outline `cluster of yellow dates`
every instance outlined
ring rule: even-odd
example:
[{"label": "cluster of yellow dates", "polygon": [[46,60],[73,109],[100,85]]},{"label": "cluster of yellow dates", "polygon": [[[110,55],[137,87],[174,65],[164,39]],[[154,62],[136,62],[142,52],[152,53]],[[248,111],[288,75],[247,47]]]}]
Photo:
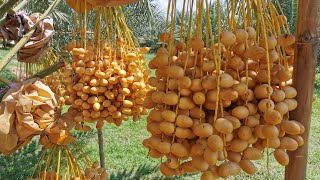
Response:
[{"label": "cluster of yellow dates", "polygon": [[[85,171],[84,175],[86,180],[103,180],[107,179],[108,175],[108,174],[105,170],[104,168],[99,167],[99,163],[98,162],[94,162],[96,163],[93,163],[91,167],[86,168]],[[81,180],[80,178],[77,180]],[[76,180],[78,179],[73,179]]]},{"label": "cluster of yellow dates", "polygon": [[[290,86],[292,74],[292,61],[294,53],[292,46],[295,42],[295,37],[290,34],[284,34],[277,37],[269,36],[266,43],[262,38],[258,44],[256,29],[249,27],[245,29],[237,29],[232,32],[226,31],[220,34],[220,45],[216,44],[212,49],[204,47],[204,41],[196,37],[189,40],[188,49],[184,42],[177,42],[175,47],[167,49],[163,47],[158,49],[156,57],[149,63],[149,67],[155,70],[156,77],[149,78],[148,84],[157,89],[148,92],[145,102],[145,107],[151,109],[147,119],[147,129],[153,135],[143,141],[144,146],[149,149],[149,155],[154,158],[164,158],[159,170],[166,176],[172,176],[187,173],[202,172],[201,179],[207,180],[237,175],[242,170],[249,174],[255,174],[256,170],[253,160],[263,159],[263,152],[267,149],[274,149],[274,156],[278,163],[284,166],[288,165],[289,161],[287,151],[294,151],[305,142],[300,135],[305,131],[304,127],[299,122],[289,119],[288,113],[296,108],[299,103],[294,99],[298,92]],[[286,48],[288,57],[282,57],[279,48]],[[160,40],[167,43],[169,34],[162,34]],[[215,59],[221,48],[221,60]],[[221,71],[216,71],[219,65]]]},{"label": "cluster of yellow dates", "polygon": [[145,97],[149,88],[146,82],[150,71],[144,69],[145,62],[143,54],[148,52],[150,48],[141,48],[134,52],[115,51],[106,46],[102,48],[100,55],[97,54],[95,49],[88,45],[86,49],[78,47],[68,47],[73,52],[72,67],[64,72],[65,77],[64,81],[67,85],[68,101],[74,109],[78,109],[78,114],[74,117],[74,121],[78,123],[75,127],[76,130],[90,131],[90,127],[82,124],[85,122],[90,123],[96,123],[98,129],[103,127],[104,121],[120,126],[123,121],[128,121],[131,116],[134,121],[138,121],[140,116],[146,114],[147,110],[143,106]]},{"label": "cluster of yellow dates", "polygon": [[137,2],[139,0],[66,0],[67,4],[78,13],[85,13],[85,11],[89,11],[93,9],[97,9],[99,7],[109,7],[125,5],[131,3]]}]

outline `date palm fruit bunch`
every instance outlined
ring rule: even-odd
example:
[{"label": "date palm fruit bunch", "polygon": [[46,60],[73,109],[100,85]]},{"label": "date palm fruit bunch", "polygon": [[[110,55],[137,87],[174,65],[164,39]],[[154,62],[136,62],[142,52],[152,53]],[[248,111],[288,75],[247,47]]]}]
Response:
[{"label": "date palm fruit bunch", "polygon": [[100,7],[111,7],[127,5],[128,4],[138,2],[138,0],[66,0],[67,4],[74,10],[78,13],[84,13],[93,9],[97,10]]},{"label": "date palm fruit bunch", "polygon": [[87,11],[91,11],[89,10],[93,9],[92,4],[90,3],[86,0],[66,0],[66,3],[74,10],[78,13],[85,13]]},{"label": "date palm fruit bunch", "polygon": [[92,7],[104,7],[121,6],[126,5],[132,3],[138,2],[138,0],[86,0],[94,6]]},{"label": "date palm fruit bunch", "polygon": [[[108,178],[108,173],[104,169],[99,167],[99,163],[97,162],[92,163],[88,156],[87,156],[85,151],[82,149],[81,145],[76,142],[65,146],[54,145],[52,149],[47,149],[42,152],[41,159],[35,167],[34,171],[31,178],[28,178],[28,180],[53,179],[60,179],[83,180],[104,180]],[[82,169],[83,166],[86,169]]]},{"label": "date palm fruit bunch", "polygon": [[[231,6],[241,10],[239,15],[229,18],[229,30],[222,32],[220,19],[221,3],[217,0],[218,33],[217,37],[213,36],[210,18],[210,8],[208,2],[201,0],[196,2],[196,12],[193,8],[194,1],[190,1],[188,6],[184,0],[182,16],[190,13],[197,12],[196,17],[188,22],[182,22],[179,41],[174,41],[174,32],[177,1],[173,0],[169,6],[168,15],[170,31],[160,35],[160,40],[164,45],[158,49],[156,57],[149,63],[149,67],[155,70],[156,77],[149,78],[148,84],[157,89],[148,92],[145,101],[145,107],[151,109],[147,119],[147,129],[152,136],[144,140],[142,145],[149,149],[148,156],[160,159],[160,171],[167,177],[189,173],[202,172],[202,180],[209,180],[238,175],[242,171],[251,174],[255,174],[257,170],[253,161],[262,159],[266,155],[269,162],[269,155],[272,151],[277,162],[285,167],[289,162],[288,151],[294,151],[305,143],[300,134],[304,133],[304,127],[298,121],[290,119],[289,112],[297,108],[298,103],[295,99],[297,92],[291,85],[292,73],[292,58],[294,54],[293,47],[296,38],[289,33],[284,16],[278,16],[275,6],[270,2],[266,6],[262,5],[264,1],[228,2]],[[249,14],[255,14],[257,21],[262,22],[256,28]],[[237,24],[236,16],[241,16],[244,22]],[[186,24],[196,24],[194,32],[191,27]],[[202,22],[203,16],[207,17],[206,22]],[[271,12],[265,15],[261,12]],[[206,24],[203,30],[202,23]],[[206,33],[203,38],[202,32]],[[186,14],[186,7],[189,7]],[[216,38],[218,43],[214,43]]]},{"label": "date palm fruit bunch", "polygon": [[94,162],[91,167],[87,167],[85,170],[85,176],[87,180],[94,179],[100,180],[104,180],[107,179],[108,175],[108,174],[104,169],[104,168],[99,167],[99,163],[98,162]]},{"label": "date palm fruit bunch", "polygon": [[[48,69],[48,68],[59,61],[61,57],[58,56],[54,49],[50,48],[44,56],[37,61],[31,62],[17,62],[19,63],[18,66],[20,66],[20,74],[17,74],[18,77],[23,76],[24,76],[27,78],[31,78],[35,76],[35,75],[40,76],[42,75],[43,71],[49,70]],[[25,79],[18,79],[21,81]]]},{"label": "date palm fruit bunch", "polygon": [[[143,105],[149,87],[146,83],[150,71],[143,67],[146,63],[143,55],[149,51],[149,48],[137,48],[125,23],[124,17],[120,7],[113,8],[102,8],[98,13],[98,21],[101,21],[102,17],[106,17],[106,21],[112,21],[113,27],[108,27],[105,29],[107,36],[107,44],[102,37],[93,42],[84,46],[71,46],[76,44],[72,44],[66,49],[72,49],[72,68],[68,69],[64,72],[65,77],[64,82],[66,83],[68,99],[67,101],[72,105],[72,108],[77,109],[79,113],[73,119],[77,123],[75,130],[90,131],[90,127],[83,123],[96,123],[96,128],[102,128],[104,122],[113,123],[120,126],[123,121],[128,121],[131,116],[134,121],[138,121],[141,115],[148,113]],[[100,37],[101,29],[96,32],[95,36]],[[114,38],[116,34],[111,34],[119,31],[118,38]],[[97,29],[101,27],[97,21]],[[112,30],[116,27],[116,31]]]},{"label": "date palm fruit bunch", "polygon": [[[66,104],[66,100],[68,97],[66,94],[67,91],[66,88],[65,84],[63,82],[64,77],[64,72],[68,69],[69,69],[68,64],[67,66],[62,68],[55,72],[44,78],[44,82],[48,85],[57,96],[58,102],[58,109],[62,109]],[[66,61],[65,64],[67,64]]]},{"label": "date palm fruit bunch", "polygon": [[[64,66],[69,63],[66,62],[62,64],[61,59],[65,58],[57,55],[57,51],[56,53],[52,48],[47,51],[44,57],[43,57],[38,61],[30,63],[24,62],[19,62],[20,69],[22,69],[25,71],[21,71],[17,74],[19,81],[22,81],[27,78],[38,77],[44,77],[43,82],[48,86],[49,86],[53,93],[57,96],[58,104],[58,109],[62,109],[62,108],[65,104],[65,95],[66,89],[63,83],[62,82],[63,78],[63,74],[60,72],[64,71]],[[60,70],[55,71],[53,71],[57,69],[59,69]],[[61,69],[58,68],[62,67]]]}]

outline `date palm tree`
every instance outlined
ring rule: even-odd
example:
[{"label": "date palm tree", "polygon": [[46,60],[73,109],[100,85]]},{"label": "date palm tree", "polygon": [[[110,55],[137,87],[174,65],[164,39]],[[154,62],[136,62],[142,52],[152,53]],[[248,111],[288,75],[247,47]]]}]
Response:
[{"label": "date palm tree", "polygon": [[[135,36],[139,38],[141,42],[146,41],[155,41],[163,30],[165,22],[165,14],[161,8],[157,5],[155,0],[140,0],[139,2],[125,6],[123,8],[127,21],[128,26],[131,28]],[[61,33],[62,32],[72,32],[73,28],[72,24],[74,16],[74,11],[68,6],[64,0],[60,2],[55,11],[50,14],[54,20],[54,25],[57,32],[56,35],[55,42],[55,46],[59,46],[59,44],[64,44],[71,38],[71,34]],[[53,0],[30,0],[24,10],[28,13],[37,12],[44,12],[49,5]],[[94,12],[92,15],[95,16]],[[56,41],[57,39],[60,41]]]},{"label": "date palm tree", "polygon": [[[139,2],[125,6],[123,8],[126,18],[128,26],[143,45],[147,45],[149,46],[157,44],[159,35],[165,31],[165,22],[166,10],[162,9],[156,2],[156,0],[140,0]],[[72,24],[73,20],[73,15],[74,13],[69,7],[64,0],[63,0],[56,9],[51,15],[54,19],[54,21],[60,23],[55,23],[55,29],[59,31],[72,32],[73,28]],[[285,15],[287,16],[291,31],[293,34],[295,31],[295,27],[297,15],[297,0],[278,0],[280,4],[283,9]],[[52,0],[28,0],[30,1],[26,7],[26,12],[42,12],[48,7]],[[215,13],[215,3],[212,4],[210,19],[213,25],[212,30],[216,33],[216,26],[214,25],[217,21]],[[70,39],[70,35],[62,34],[57,33],[56,36],[60,36],[57,38],[63,42],[62,44]],[[177,19],[176,34],[178,37],[178,31],[180,30],[181,20],[181,12],[177,12]],[[226,18],[227,11],[222,11],[222,18]],[[277,0],[271,0],[276,3]],[[206,19],[205,15],[203,19]],[[205,23],[202,25],[205,26]],[[205,34],[205,27],[204,32]]]},{"label": "date palm tree", "polygon": [[[278,1],[282,8],[284,13],[286,16],[288,20],[289,26],[290,24],[290,29],[292,33],[295,33],[295,30],[298,11],[298,0],[278,0]],[[276,2],[275,2],[276,4],[278,3]]]}]

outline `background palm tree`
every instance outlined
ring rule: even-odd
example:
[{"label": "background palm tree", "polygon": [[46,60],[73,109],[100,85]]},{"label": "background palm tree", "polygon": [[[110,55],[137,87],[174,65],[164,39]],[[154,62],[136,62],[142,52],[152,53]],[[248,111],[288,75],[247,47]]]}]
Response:
[{"label": "background palm tree", "polygon": [[[296,25],[298,9],[298,0],[278,0],[280,4],[283,9],[283,11],[286,16],[288,20],[288,22],[290,26],[291,33],[295,33],[295,29]],[[276,4],[276,0],[274,0],[275,2]]]},{"label": "background palm tree", "polygon": [[[163,30],[165,25],[165,14],[164,10],[159,7],[155,0],[141,0],[139,2],[122,7],[126,17],[127,23],[130,28],[133,32],[135,36],[139,39],[140,43],[144,43],[146,45],[150,45],[155,44],[160,34]],[[58,6],[56,7],[55,11],[50,14],[54,20],[54,25],[56,33],[53,43],[54,46],[57,50],[63,46],[72,39],[73,25],[75,13],[67,4],[64,0],[62,0]],[[25,6],[24,11],[30,14],[36,12],[44,12],[53,0],[29,0],[29,3]],[[95,13],[90,13],[91,19],[95,19]],[[94,27],[93,21],[90,27]],[[105,24],[101,25],[105,27]]]}]

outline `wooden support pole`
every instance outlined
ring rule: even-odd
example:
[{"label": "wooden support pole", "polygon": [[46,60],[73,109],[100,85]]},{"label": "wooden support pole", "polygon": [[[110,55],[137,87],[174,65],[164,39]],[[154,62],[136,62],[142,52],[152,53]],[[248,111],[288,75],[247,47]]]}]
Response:
[{"label": "wooden support pole", "polygon": [[295,59],[293,79],[293,83],[298,92],[297,99],[299,104],[296,110],[291,113],[291,119],[296,120],[303,124],[306,130],[302,136],[305,142],[304,146],[299,147],[297,151],[289,153],[290,161],[289,165],[286,167],[285,180],[305,180],[306,178],[308,151],[308,144],[310,128],[312,108],[314,88],[318,49],[320,37],[319,29],[320,25],[320,0],[299,0],[298,9],[297,34],[296,35],[297,39]]},{"label": "wooden support pole", "polygon": [[104,148],[103,133],[102,129],[97,129],[98,135],[99,152],[100,160],[100,166],[105,169],[106,168],[105,165],[105,157]]}]

